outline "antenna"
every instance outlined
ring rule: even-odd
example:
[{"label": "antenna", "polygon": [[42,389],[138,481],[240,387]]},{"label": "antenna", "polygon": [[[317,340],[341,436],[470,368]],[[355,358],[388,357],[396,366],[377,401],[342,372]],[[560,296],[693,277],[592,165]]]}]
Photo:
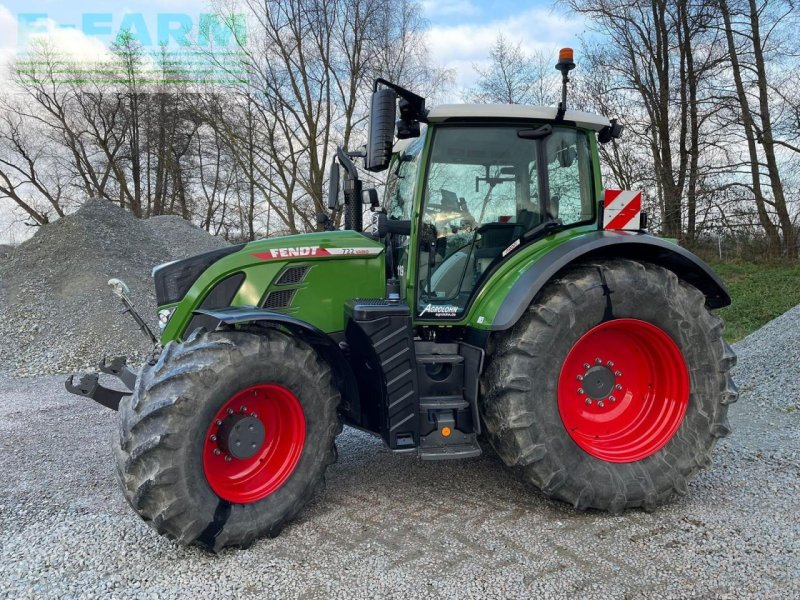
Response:
[{"label": "antenna", "polygon": [[574,55],[572,48],[562,48],[559,53],[559,60],[555,67],[558,70],[562,73],[562,101],[559,103],[555,121],[559,122],[563,120],[566,111],[567,89],[569,80],[568,73],[576,67],[573,59]]}]

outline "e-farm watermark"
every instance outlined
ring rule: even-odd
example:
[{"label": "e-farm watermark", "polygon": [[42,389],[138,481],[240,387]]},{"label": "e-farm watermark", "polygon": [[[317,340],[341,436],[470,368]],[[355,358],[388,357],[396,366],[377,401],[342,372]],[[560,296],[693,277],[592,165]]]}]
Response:
[{"label": "e-farm watermark", "polygon": [[[76,83],[107,81],[122,83],[117,67],[121,58],[133,59],[140,71],[137,83],[233,83],[241,80],[246,71],[243,60],[247,41],[247,23],[244,14],[219,15],[215,14],[159,13],[151,14],[136,12],[117,13],[105,12],[82,13],[71,19],[56,19],[48,13],[32,12],[17,14],[18,30],[17,69],[21,77],[40,77],[45,67],[48,76],[63,81],[72,80]],[[104,49],[101,56],[94,58],[83,48],[71,47],[82,38],[90,40],[97,40]],[[59,38],[68,39],[68,43],[53,43]],[[73,38],[67,36],[72,31],[81,34]]]}]

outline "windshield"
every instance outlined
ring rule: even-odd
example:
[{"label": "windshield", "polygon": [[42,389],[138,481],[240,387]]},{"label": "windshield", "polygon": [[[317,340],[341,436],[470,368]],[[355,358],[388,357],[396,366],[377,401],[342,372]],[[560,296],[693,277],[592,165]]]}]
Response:
[{"label": "windshield", "polygon": [[522,139],[516,133],[532,126],[442,126],[435,132],[425,190],[418,276],[418,315],[458,317],[466,306],[481,276],[494,264],[514,249],[513,244],[542,224],[552,222],[564,226],[591,221],[594,214],[589,146],[586,134],[573,128],[553,127],[553,133],[541,140]]}]

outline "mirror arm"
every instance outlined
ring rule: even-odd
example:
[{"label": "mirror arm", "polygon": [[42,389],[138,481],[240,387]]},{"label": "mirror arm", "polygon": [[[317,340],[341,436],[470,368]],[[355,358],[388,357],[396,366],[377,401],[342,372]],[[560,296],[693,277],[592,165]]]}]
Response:
[{"label": "mirror arm", "polygon": [[337,158],[346,171],[350,179],[357,180],[359,179],[357,169],[351,159],[349,153],[344,150],[341,146],[338,146],[336,153]]},{"label": "mirror arm", "polygon": [[422,122],[427,122],[427,116],[428,112],[425,107],[426,99],[400,86],[382,78],[378,78],[374,81],[373,92],[377,91],[380,84],[391,89],[397,93],[399,97],[405,100],[408,104],[408,113],[403,115],[403,118],[416,120]]}]

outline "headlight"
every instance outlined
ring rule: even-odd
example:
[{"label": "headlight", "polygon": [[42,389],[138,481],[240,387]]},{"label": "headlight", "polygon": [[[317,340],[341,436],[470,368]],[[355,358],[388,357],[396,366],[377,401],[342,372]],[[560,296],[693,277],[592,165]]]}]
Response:
[{"label": "headlight", "polygon": [[163,330],[165,329],[175,309],[171,308],[172,309],[164,309],[160,310],[158,314],[159,324],[160,329]]}]

